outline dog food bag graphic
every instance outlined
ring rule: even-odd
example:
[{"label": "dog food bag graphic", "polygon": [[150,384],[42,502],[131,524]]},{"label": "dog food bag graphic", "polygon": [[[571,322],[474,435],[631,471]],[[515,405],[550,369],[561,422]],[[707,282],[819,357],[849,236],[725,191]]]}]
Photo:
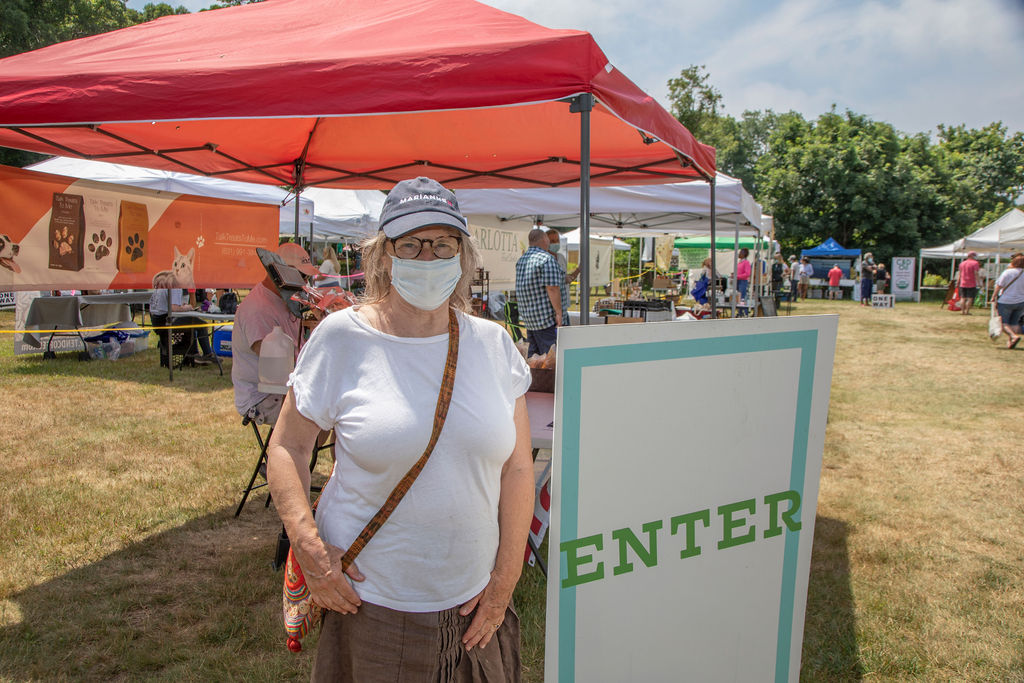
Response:
[{"label": "dog food bag graphic", "polygon": [[87,227],[85,234],[85,271],[111,271],[115,268],[117,245],[117,202],[113,199],[86,196],[84,207]]},{"label": "dog food bag graphic", "polygon": [[49,228],[49,269],[79,271],[84,267],[84,245],[85,221],[83,195],[54,193]]},{"label": "dog food bag graphic", "polygon": [[145,204],[123,200],[120,204],[120,213],[118,223],[118,255],[117,262],[118,270],[123,273],[142,273],[147,270],[148,212]]}]

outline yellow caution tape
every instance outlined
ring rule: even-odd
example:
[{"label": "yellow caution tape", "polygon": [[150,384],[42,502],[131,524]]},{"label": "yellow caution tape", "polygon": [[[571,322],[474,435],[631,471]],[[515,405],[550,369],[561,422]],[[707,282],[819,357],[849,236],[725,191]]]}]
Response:
[{"label": "yellow caution tape", "polygon": [[26,330],[0,330],[0,334],[21,334],[44,335],[54,332],[60,333],[89,332],[109,332],[113,331],[134,332],[154,330],[166,330],[223,327],[233,325],[233,321],[163,326],[140,326],[127,328],[113,327],[91,328],[46,328]]}]

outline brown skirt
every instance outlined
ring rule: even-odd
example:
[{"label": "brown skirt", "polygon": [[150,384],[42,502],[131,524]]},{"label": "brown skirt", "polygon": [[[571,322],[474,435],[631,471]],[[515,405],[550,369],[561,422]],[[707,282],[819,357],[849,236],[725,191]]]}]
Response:
[{"label": "brown skirt", "polygon": [[364,602],[353,616],[326,610],[323,621],[311,681],[319,683],[519,683],[521,676],[519,619],[511,606],[506,610],[504,622],[485,648],[476,647],[467,653],[461,640],[473,617],[458,615],[458,607],[438,612],[416,613],[402,612]]}]

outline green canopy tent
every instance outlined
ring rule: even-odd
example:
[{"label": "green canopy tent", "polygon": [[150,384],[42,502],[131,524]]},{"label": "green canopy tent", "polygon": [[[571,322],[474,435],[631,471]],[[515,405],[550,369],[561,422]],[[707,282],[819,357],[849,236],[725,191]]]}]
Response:
[{"label": "green canopy tent", "polygon": [[[755,249],[758,241],[757,237],[748,235],[740,236],[737,242],[733,236],[723,236],[716,236],[715,245],[718,250],[732,250],[737,243],[739,248]],[[707,235],[696,235],[694,236],[680,237],[674,240],[674,247],[680,249],[711,249],[711,237]],[[761,249],[765,250],[771,244],[768,238],[761,238]]]}]

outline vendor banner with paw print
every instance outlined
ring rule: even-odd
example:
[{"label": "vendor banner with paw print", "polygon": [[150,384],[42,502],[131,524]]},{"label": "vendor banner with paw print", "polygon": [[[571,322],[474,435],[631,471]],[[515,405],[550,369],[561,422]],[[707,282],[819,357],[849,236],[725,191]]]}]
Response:
[{"label": "vendor banner with paw print", "polygon": [[154,286],[167,287],[251,287],[266,276],[255,250],[277,248],[280,210],[274,206],[173,193],[77,179],[0,165],[0,291],[72,289],[147,289]]}]

